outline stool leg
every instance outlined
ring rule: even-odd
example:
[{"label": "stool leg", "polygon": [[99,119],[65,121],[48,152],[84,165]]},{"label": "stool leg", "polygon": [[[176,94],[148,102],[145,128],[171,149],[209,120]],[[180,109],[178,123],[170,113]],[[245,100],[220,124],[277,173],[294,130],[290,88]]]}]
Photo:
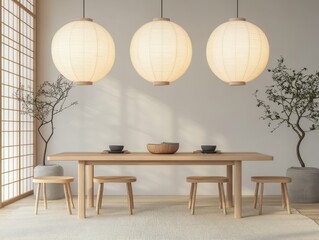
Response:
[{"label": "stool leg", "polygon": [[223,209],[224,214],[227,215],[226,206],[225,194],[224,189],[223,183],[219,183],[222,195],[221,194],[222,199],[222,203]]},{"label": "stool leg", "polygon": [[47,209],[47,204],[46,189],[46,183],[43,183],[43,197],[45,209]]},{"label": "stool leg", "polygon": [[254,201],[253,206],[256,210],[257,204],[258,195],[259,187],[259,182],[256,182],[255,192],[254,197]]},{"label": "stool leg", "polygon": [[262,213],[263,198],[264,184],[265,183],[261,183],[260,199],[259,202],[259,215],[263,214]]},{"label": "stool leg", "polygon": [[194,185],[192,197],[192,203],[191,210],[191,214],[194,215],[195,211],[196,194],[197,188],[197,183],[194,183]]},{"label": "stool leg", "polygon": [[70,206],[70,202],[68,196],[67,184],[65,183],[63,184],[64,188],[64,192],[67,206],[67,209],[70,216],[72,214]]},{"label": "stool leg", "polygon": [[[195,189],[195,183],[192,184],[194,184],[193,187],[192,195],[191,202],[191,209],[190,210],[192,211],[193,202],[194,198],[194,194],[195,190],[197,193],[197,182],[196,185],[196,191]],[[196,194],[195,197],[196,199]],[[194,206],[195,208],[195,203]]]},{"label": "stool leg", "polygon": [[132,209],[136,208],[134,206],[133,191],[132,188],[132,184],[130,183],[129,182],[129,187],[131,199],[131,205]]},{"label": "stool leg", "polygon": [[284,189],[286,202],[288,214],[291,214],[291,211],[289,197],[287,188],[287,184],[285,182],[284,184]]},{"label": "stool leg", "polygon": [[101,195],[102,183],[99,183],[98,191],[97,195],[96,208],[96,213],[99,214],[99,211],[101,204],[100,205],[101,200],[101,196],[100,198]]},{"label": "stool leg", "polygon": [[38,207],[39,197],[40,191],[41,183],[38,183],[37,186],[36,196],[35,205],[35,213],[37,216],[38,212]]},{"label": "stool leg", "polygon": [[129,183],[126,183],[127,188],[127,192],[128,204],[129,214],[132,215],[132,212],[131,199],[129,187]]},{"label": "stool leg", "polygon": [[222,209],[222,194],[220,185],[218,182],[219,199],[219,208]]},{"label": "stool leg", "polygon": [[285,208],[286,206],[286,200],[284,187],[284,183],[281,183],[281,187],[282,199],[282,208]]},{"label": "stool leg", "polygon": [[[70,211],[73,211],[71,209],[72,209],[71,205],[72,207],[72,200],[71,199],[72,197],[69,190],[69,183],[65,183],[67,196],[68,204],[69,208],[70,207]],[[71,213],[72,215],[72,212]]]},{"label": "stool leg", "polygon": [[194,187],[194,183],[191,183],[191,187],[189,196],[188,209],[191,209],[192,201],[192,196]]},{"label": "stool leg", "polygon": [[104,191],[104,183],[101,183],[101,187],[100,200],[99,209],[103,208],[102,207],[102,203]]},{"label": "stool leg", "polygon": [[72,203],[72,208],[75,208],[74,205],[72,193],[70,185],[70,183],[67,183],[68,195],[69,193],[70,206]]}]

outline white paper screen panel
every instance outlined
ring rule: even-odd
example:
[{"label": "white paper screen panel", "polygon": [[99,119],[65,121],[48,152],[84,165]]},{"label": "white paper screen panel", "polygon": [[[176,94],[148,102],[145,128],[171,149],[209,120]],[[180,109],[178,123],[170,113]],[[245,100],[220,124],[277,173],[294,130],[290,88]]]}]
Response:
[{"label": "white paper screen panel", "polygon": [[15,92],[24,86],[25,91],[33,91],[35,83],[35,0],[1,0],[1,167],[1,177],[0,181],[1,185],[1,195],[0,204],[9,201],[33,190],[32,182],[35,146],[34,131],[34,122],[32,118],[26,115],[21,114],[22,109],[20,103],[14,96]]}]

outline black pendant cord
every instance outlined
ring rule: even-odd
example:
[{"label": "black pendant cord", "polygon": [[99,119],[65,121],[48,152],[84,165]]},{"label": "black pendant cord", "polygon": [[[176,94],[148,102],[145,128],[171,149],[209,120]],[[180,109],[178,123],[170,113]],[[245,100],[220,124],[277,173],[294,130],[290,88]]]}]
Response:
[{"label": "black pendant cord", "polygon": [[238,12],[239,12],[238,8],[239,10],[239,5],[238,7],[239,3],[238,5],[239,0],[237,0],[237,19],[239,15]]},{"label": "black pendant cord", "polygon": [[85,18],[85,0],[83,0],[83,10],[82,8],[83,12],[83,18]]},{"label": "black pendant cord", "polygon": [[163,18],[163,0],[161,0],[161,4],[160,9],[161,18]]}]

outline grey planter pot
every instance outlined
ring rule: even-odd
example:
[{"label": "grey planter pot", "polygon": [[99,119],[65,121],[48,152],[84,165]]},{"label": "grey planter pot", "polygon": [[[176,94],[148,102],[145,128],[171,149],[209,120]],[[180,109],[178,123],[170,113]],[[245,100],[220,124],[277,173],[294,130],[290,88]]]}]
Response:
[{"label": "grey planter pot", "polygon": [[[44,165],[39,165],[34,168],[34,177],[45,176],[63,176],[64,172],[62,166],[54,164],[55,165],[48,165],[42,166]],[[46,187],[46,191],[47,199],[50,200],[55,200],[64,198],[64,192],[63,185],[61,184],[47,184]],[[40,195],[40,199],[43,199],[43,190],[41,186]],[[36,193],[36,184],[34,184],[34,197]]]},{"label": "grey planter pot", "polygon": [[317,168],[305,167],[307,168],[297,167],[292,167],[287,170],[287,176],[292,178],[292,182],[288,184],[289,197],[291,202],[300,203],[314,203],[319,202],[319,169]]}]

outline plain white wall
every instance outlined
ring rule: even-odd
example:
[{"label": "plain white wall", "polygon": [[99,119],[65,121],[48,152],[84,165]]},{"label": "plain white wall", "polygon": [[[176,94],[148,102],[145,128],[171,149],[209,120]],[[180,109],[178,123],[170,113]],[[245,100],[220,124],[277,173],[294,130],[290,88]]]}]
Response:
[{"label": "plain white wall", "polygon": [[[170,86],[162,87],[155,87],[140,77],[135,71],[130,61],[129,52],[130,41],[135,31],[144,24],[159,16],[159,0],[86,0],[86,15],[106,28],[112,34],[116,47],[116,59],[113,69],[104,79],[91,86],[73,88],[69,101],[77,100],[80,104],[57,116],[55,124],[56,131],[48,150],[49,154],[67,151],[101,151],[111,144],[124,144],[126,149],[132,151],[146,151],[146,144],[167,141],[180,143],[180,151],[192,151],[200,148],[201,144],[216,144],[221,151],[255,151],[274,155],[274,161],[264,162],[245,162],[243,166],[243,194],[252,194],[254,185],[249,181],[251,175],[284,175],[287,167],[299,165],[294,152],[297,138],[291,130],[284,127],[271,134],[266,122],[259,119],[262,111],[256,107],[256,101],[253,94],[256,89],[262,90],[265,86],[271,84],[271,74],[265,71],[254,81],[243,87],[230,87],[213,75],[208,66],[205,53],[208,37],[217,26],[236,14],[236,0],[164,0],[164,15],[184,28],[191,38],[193,47],[193,57],[190,67],[184,75]],[[240,0],[239,15],[260,27],[267,35],[270,45],[270,55],[268,67],[274,67],[277,60],[281,55],[285,57],[287,65],[296,68],[308,67],[310,71],[318,70],[319,52],[318,41],[319,1],[313,0]],[[148,195],[171,194],[188,194],[189,186],[185,181],[187,175],[225,174],[225,168],[213,166],[97,166],[95,174],[120,174],[137,176],[138,181],[134,186],[135,194]],[[82,17],[82,0],[38,0],[37,38],[38,48],[37,78],[39,83],[45,80],[54,81],[59,74],[52,62],[50,48],[52,38],[55,32],[65,24]],[[302,153],[308,166],[319,167],[317,152],[319,132],[313,132],[308,135],[302,146]],[[77,162],[59,163],[65,168],[65,174],[77,177]],[[217,194],[216,188],[210,185],[200,185],[198,194]],[[124,186],[112,185],[105,191],[109,194],[125,194]],[[266,194],[279,194],[279,186],[266,186]],[[40,138],[38,155],[42,154]],[[76,182],[72,187],[77,191]]]}]

